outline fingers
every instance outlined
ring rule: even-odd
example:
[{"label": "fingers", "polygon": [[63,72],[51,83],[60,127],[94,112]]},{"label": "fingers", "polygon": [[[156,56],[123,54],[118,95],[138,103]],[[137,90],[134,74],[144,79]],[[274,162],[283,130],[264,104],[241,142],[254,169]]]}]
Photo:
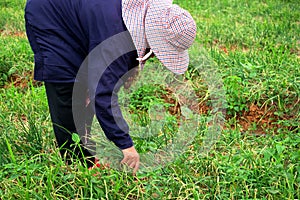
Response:
[{"label": "fingers", "polygon": [[139,157],[138,155],[134,156],[131,156],[125,155],[122,161],[121,160],[121,164],[125,164],[130,167],[133,168],[137,165],[139,164]]},{"label": "fingers", "polygon": [[128,157],[124,157],[122,161],[121,160],[121,164],[124,164],[128,162],[129,158]]},{"label": "fingers", "polygon": [[135,175],[139,168],[140,159],[139,155],[136,151],[134,147],[130,147],[130,148],[122,150],[124,157],[122,161],[121,160],[121,164],[124,164],[132,169],[133,169],[133,174]]},{"label": "fingers", "polygon": [[141,162],[137,162],[133,168],[132,166],[133,170],[133,174],[135,175],[139,168],[139,163]]}]

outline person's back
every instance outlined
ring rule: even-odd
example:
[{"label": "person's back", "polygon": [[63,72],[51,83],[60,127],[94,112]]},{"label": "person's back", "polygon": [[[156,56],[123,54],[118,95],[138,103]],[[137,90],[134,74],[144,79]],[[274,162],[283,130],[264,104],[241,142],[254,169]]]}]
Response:
[{"label": "person's back", "polygon": [[28,0],[25,10],[27,33],[35,55],[36,66],[35,73],[35,79],[43,81],[60,82],[73,82],[79,67],[90,51],[103,41],[112,36],[126,30],[125,26],[122,19],[121,8],[121,0],[112,0],[108,1],[100,0]]}]

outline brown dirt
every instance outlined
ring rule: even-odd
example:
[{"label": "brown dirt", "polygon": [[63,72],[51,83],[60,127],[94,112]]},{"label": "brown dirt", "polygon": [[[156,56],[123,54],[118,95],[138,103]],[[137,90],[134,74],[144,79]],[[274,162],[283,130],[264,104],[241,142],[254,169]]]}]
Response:
[{"label": "brown dirt", "polygon": [[25,38],[27,37],[25,32],[21,31],[12,32],[10,31],[4,30],[0,30],[0,35],[5,36],[12,36],[16,37]]},{"label": "brown dirt", "polygon": [[249,105],[249,111],[244,111],[241,116],[238,117],[239,124],[241,125],[243,131],[252,130],[251,126],[256,123],[256,129],[253,130],[254,132],[264,134],[266,133],[266,130],[273,130],[276,132],[278,129],[283,128],[288,129],[286,130],[292,131],[298,128],[299,128],[300,123],[300,121],[298,126],[296,125],[282,125],[278,123],[279,121],[290,120],[296,119],[297,115],[296,112],[294,115],[292,114],[285,113],[281,115],[276,114],[277,109],[276,105],[270,108],[266,107],[268,106],[260,107],[254,104]]},{"label": "brown dirt", "polygon": [[242,49],[238,49],[240,48],[236,45],[232,45],[229,47],[227,47],[223,45],[220,45],[217,47],[227,55],[229,54],[229,52],[241,51],[245,53],[249,51],[249,48],[245,46],[242,47]]},{"label": "brown dirt", "polygon": [[[265,105],[261,107],[255,104],[250,104],[252,105],[248,105],[248,111],[243,111],[240,115],[236,116],[237,123],[241,129],[240,131],[244,132],[248,131],[252,132],[256,134],[265,134],[269,130],[274,130],[275,132],[279,129],[284,127],[277,122],[283,120],[291,120],[295,118],[299,110],[292,114],[288,114],[286,113],[280,116],[275,112],[278,110],[276,105],[269,106]],[[167,94],[162,96],[166,103],[169,103],[174,105],[169,108],[169,113],[173,115],[177,115],[177,118],[180,119],[181,110],[180,109],[180,103],[173,98],[173,92],[169,89],[167,89]],[[195,105],[191,105],[190,108],[191,110],[200,114],[207,114],[212,108],[206,105],[208,104],[204,101]],[[300,127],[291,125],[285,125],[284,128],[291,131]],[[296,105],[300,102],[293,102],[295,103],[287,106],[291,107]],[[227,120],[234,117],[227,115],[226,118]],[[235,129],[235,126],[230,127]]]},{"label": "brown dirt", "polygon": [[16,74],[14,74],[9,77],[9,80],[7,84],[3,86],[5,87],[3,88],[8,88],[12,86],[24,89],[29,87],[29,86],[32,81],[33,86],[40,87],[38,86],[42,86],[42,82],[36,81],[33,78],[33,76],[32,71],[26,71],[21,74],[22,75]]},{"label": "brown dirt", "polygon": [[271,129],[278,128],[273,124],[276,120],[276,116],[274,114],[275,110],[273,109],[270,110],[266,108],[259,107],[255,104],[251,104],[248,109],[250,111],[245,111],[239,116],[237,118],[238,123],[242,126],[241,131],[248,131],[254,123],[256,125],[256,129],[255,132],[263,134],[265,129]]}]

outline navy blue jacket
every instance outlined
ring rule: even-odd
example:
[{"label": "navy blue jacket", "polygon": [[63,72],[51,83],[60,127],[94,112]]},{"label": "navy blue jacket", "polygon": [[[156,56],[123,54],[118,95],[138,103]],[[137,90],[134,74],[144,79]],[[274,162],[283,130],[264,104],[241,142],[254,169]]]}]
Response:
[{"label": "navy blue jacket", "polygon": [[[102,42],[115,35],[123,32],[127,30],[122,19],[121,6],[121,0],[27,0],[25,11],[26,30],[28,39],[34,53],[35,68],[34,69],[34,79],[47,82],[74,82],[78,71],[84,60],[91,51]],[[119,148],[124,149],[132,146],[133,144],[128,132],[129,132],[126,122],[122,129],[117,125],[114,119],[111,107],[112,98],[114,95],[113,90],[120,78],[127,72],[138,65],[136,51],[134,50],[121,56],[115,60],[109,66],[102,76],[97,86],[95,98],[96,115],[107,137],[115,143]],[[114,114],[118,117],[122,117],[120,112]],[[111,51],[109,48],[105,51]]]}]

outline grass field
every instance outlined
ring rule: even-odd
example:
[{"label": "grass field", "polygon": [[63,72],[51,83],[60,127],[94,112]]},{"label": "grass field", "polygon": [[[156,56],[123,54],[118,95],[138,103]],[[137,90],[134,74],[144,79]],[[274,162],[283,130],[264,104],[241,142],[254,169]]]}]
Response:
[{"label": "grass field", "polygon": [[[222,80],[226,94],[227,110],[222,133],[210,151],[205,154],[200,153],[203,128],[187,150],[174,161],[162,168],[133,176],[127,172],[108,168],[89,170],[77,163],[66,167],[55,147],[55,142],[43,85],[32,80],[33,56],[24,31],[23,9],[25,4],[25,0],[0,0],[0,120],[0,199],[212,199],[300,199],[300,60],[300,2],[296,0],[218,0],[199,1],[195,0],[175,1],[179,5],[190,11],[197,23],[198,32],[196,41],[201,49],[192,49],[191,55],[196,57],[205,51]],[[186,78],[192,81],[199,98],[199,112],[206,116],[210,115],[210,102],[206,85],[200,75],[190,65],[189,72],[185,74]],[[140,141],[135,141],[140,150],[147,150]],[[151,92],[149,88],[144,88],[143,93]]]}]

